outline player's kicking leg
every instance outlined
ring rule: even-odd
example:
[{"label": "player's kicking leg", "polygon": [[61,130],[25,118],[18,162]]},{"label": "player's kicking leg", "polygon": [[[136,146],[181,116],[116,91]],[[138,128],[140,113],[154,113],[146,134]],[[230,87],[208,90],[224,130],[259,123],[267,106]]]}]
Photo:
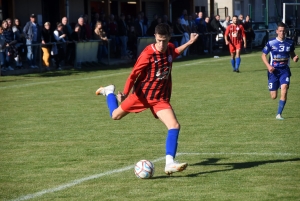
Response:
[{"label": "player's kicking leg", "polygon": [[165,124],[168,129],[168,132],[166,142],[166,159],[165,172],[168,176],[176,172],[180,172],[184,170],[185,170],[188,165],[187,163],[180,163],[176,161],[174,161],[174,159],[176,155],[177,148],[177,144],[180,128],[180,126],[178,122],[172,109],[165,109],[157,112],[157,115],[161,121]]},{"label": "player's kicking leg", "polygon": [[118,105],[118,101],[116,95],[114,94],[115,88],[115,86],[113,85],[109,85],[105,87],[101,87],[96,90],[96,95],[102,95],[106,96],[107,104],[107,105],[109,109],[109,113],[112,119],[117,120],[118,120],[127,115],[129,113],[124,111],[123,111],[121,107],[119,106]]}]

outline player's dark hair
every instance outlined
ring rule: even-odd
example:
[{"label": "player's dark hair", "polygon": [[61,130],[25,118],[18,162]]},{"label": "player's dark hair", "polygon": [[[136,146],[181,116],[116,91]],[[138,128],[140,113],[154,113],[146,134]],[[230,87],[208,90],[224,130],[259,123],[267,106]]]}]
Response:
[{"label": "player's dark hair", "polygon": [[171,28],[168,24],[162,23],[160,24],[158,24],[155,28],[155,34],[164,35],[169,36],[170,38],[171,34]]},{"label": "player's dark hair", "polygon": [[280,21],[277,25],[277,28],[282,27],[286,28],[287,27],[285,23],[281,22]]},{"label": "player's dark hair", "polygon": [[237,15],[233,15],[232,19],[234,17],[238,18],[238,16]]}]

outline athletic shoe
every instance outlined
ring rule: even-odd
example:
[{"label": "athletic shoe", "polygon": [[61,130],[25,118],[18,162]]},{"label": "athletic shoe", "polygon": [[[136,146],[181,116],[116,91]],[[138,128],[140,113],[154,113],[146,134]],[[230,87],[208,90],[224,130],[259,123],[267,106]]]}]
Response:
[{"label": "athletic shoe", "polygon": [[237,70],[235,71],[238,73],[241,71]]},{"label": "athletic shoe", "polygon": [[284,118],[280,115],[282,114],[277,114],[276,119],[279,120],[284,120]]},{"label": "athletic shoe", "polygon": [[173,161],[175,162],[166,165],[165,168],[165,172],[167,175],[171,175],[171,174],[176,172],[180,172],[184,170],[185,170],[188,165],[187,163],[180,163],[176,161]]},{"label": "athletic shoe", "polygon": [[99,94],[106,96],[110,93],[114,93],[115,89],[115,86],[113,85],[109,85],[105,87],[100,87],[100,88],[96,90],[96,95],[101,95]]}]

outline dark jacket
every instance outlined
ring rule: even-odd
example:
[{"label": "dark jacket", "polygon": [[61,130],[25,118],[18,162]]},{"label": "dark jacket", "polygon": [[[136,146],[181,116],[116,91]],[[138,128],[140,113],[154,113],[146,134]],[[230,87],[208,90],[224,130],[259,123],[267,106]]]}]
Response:
[{"label": "dark jacket", "polygon": [[[43,28],[41,36],[41,39],[44,40],[45,43],[49,43],[53,42],[52,36],[52,32],[51,31],[44,28]],[[44,44],[43,46],[45,46]],[[49,45],[48,46],[49,48]]]},{"label": "dark jacket", "polygon": [[218,32],[219,33],[220,29],[219,31],[219,27],[222,31],[225,31],[223,26],[221,25],[220,21],[219,21],[214,18],[213,18],[210,23],[212,30],[210,31],[214,32]]},{"label": "dark jacket", "polygon": [[[27,22],[23,29],[24,34],[26,39],[32,40],[33,36],[32,23],[30,20],[29,22]],[[37,31],[37,41],[35,42],[40,42],[41,40],[41,30],[40,26],[36,23]]]},{"label": "dark jacket", "polygon": [[119,20],[118,23],[118,36],[127,36],[127,26],[125,21]]}]

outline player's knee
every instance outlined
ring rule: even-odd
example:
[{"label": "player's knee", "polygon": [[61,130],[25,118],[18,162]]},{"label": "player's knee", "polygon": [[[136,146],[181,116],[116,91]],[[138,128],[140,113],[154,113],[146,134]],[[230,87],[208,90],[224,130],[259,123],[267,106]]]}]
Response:
[{"label": "player's knee", "polygon": [[174,129],[180,129],[180,124],[177,122],[173,124],[172,127]]},{"label": "player's knee", "polygon": [[277,94],[271,94],[271,97],[273,100],[277,98]]}]

